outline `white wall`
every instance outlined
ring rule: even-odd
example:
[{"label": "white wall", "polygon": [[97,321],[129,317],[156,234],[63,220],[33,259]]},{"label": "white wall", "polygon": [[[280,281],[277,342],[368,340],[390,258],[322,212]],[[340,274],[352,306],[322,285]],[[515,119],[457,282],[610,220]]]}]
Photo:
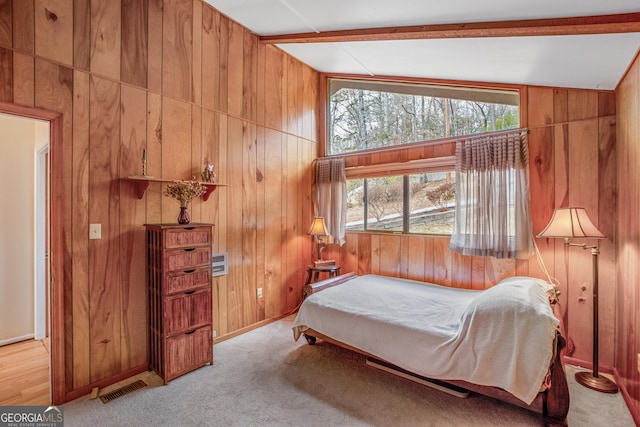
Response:
[{"label": "white wall", "polygon": [[16,117],[0,114],[0,343],[7,343],[32,337],[34,330],[34,188],[35,165],[38,151],[48,143],[49,138],[47,122]]}]

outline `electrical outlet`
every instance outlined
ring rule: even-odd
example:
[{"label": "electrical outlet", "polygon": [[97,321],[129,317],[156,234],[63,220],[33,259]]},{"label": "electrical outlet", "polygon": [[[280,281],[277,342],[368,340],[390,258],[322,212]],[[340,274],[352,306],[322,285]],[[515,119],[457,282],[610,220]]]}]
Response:
[{"label": "electrical outlet", "polygon": [[213,330],[212,334],[213,338],[216,338],[217,336],[217,331],[215,330]]},{"label": "electrical outlet", "polygon": [[257,288],[257,298],[262,298],[263,295],[262,288]]}]

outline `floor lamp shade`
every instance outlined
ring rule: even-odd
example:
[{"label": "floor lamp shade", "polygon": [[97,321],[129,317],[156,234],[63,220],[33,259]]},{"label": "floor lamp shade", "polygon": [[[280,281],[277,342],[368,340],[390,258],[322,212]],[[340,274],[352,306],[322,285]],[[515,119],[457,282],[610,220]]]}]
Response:
[{"label": "floor lamp shade", "polygon": [[593,270],[593,367],[592,372],[584,371],[575,374],[576,381],[584,386],[600,392],[615,393],[618,389],[616,384],[608,378],[599,375],[598,370],[598,260],[599,248],[594,245],[571,243],[572,238],[580,238],[601,239],[606,238],[591,221],[584,208],[574,207],[556,209],[549,223],[542,232],[538,234],[537,238],[563,238],[568,246],[575,246],[591,250]]},{"label": "floor lamp shade", "polygon": [[567,208],[559,208],[555,210],[549,223],[543,231],[539,233],[537,237],[542,238],[562,238],[566,239],[581,238],[605,238],[604,234],[599,231],[591,221],[587,214],[585,209],[580,207],[571,207]]}]

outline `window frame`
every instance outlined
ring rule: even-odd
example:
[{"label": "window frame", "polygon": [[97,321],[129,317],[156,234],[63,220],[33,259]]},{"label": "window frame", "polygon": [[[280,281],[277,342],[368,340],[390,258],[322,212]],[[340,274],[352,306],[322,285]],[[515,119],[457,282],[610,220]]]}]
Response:
[{"label": "window frame", "polygon": [[[364,204],[363,230],[347,230],[348,233],[366,233],[397,234],[419,236],[450,236],[450,233],[428,233],[410,232],[410,216],[411,210],[406,208],[410,205],[410,175],[429,173],[448,172],[455,173],[455,156],[443,156],[407,162],[398,162],[384,165],[375,165],[346,168],[346,177],[347,181],[360,179],[364,180],[363,186],[364,190],[363,198],[367,196],[367,179],[397,176],[402,178],[402,186],[403,190],[402,201],[403,210],[402,213],[402,231],[393,230],[367,229],[368,219],[368,200]],[[392,171],[392,173],[383,174],[381,171]]]},{"label": "window frame", "polygon": [[[346,153],[329,153],[328,149],[329,139],[329,97],[329,79],[336,79],[351,80],[376,83],[388,83],[435,86],[464,89],[511,91],[517,92],[519,100],[518,110],[519,114],[519,128],[527,127],[526,116],[524,108],[527,104],[527,86],[514,84],[479,82],[404,77],[390,76],[378,76],[332,73],[323,73],[320,75],[319,118],[318,153],[319,157],[348,157],[387,151],[391,151],[429,144],[439,144],[457,139],[461,136],[413,142],[399,145],[367,149]],[[481,133],[464,136],[474,136],[483,135]]]},{"label": "window frame", "polygon": [[[368,177],[367,173],[373,170],[400,170],[395,168],[401,165],[406,167],[402,174],[413,174],[444,171],[455,171],[455,140],[468,136],[460,136],[408,143],[399,145],[375,148],[345,153],[328,153],[329,117],[329,79],[344,79],[377,82],[419,84],[445,86],[456,88],[513,91],[518,93],[519,128],[528,127],[526,109],[528,102],[528,91],[526,85],[417,78],[413,78],[390,76],[376,76],[330,73],[322,73],[320,77],[319,103],[318,152],[318,157],[328,157],[345,158],[347,179],[355,179]],[[366,230],[347,230],[347,233],[389,234],[412,236],[443,237],[450,237],[450,234],[440,234],[414,233],[364,229]],[[447,170],[411,168],[419,163],[436,165],[450,164]],[[484,134],[479,133],[472,136],[479,136]],[[392,176],[383,174],[378,176]],[[485,132],[489,134],[494,132]]]}]

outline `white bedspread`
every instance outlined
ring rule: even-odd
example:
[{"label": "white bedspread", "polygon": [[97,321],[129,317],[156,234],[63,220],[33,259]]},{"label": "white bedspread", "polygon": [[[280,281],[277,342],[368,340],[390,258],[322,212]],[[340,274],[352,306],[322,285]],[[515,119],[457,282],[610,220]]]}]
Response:
[{"label": "white bedspread", "polygon": [[306,329],[310,328],[339,341],[362,350],[407,370],[427,377],[444,380],[462,380],[476,384],[502,388],[528,404],[535,398],[548,370],[553,353],[553,342],[559,322],[552,313],[546,292],[551,286],[541,280],[527,277],[511,277],[482,292],[446,287],[414,281],[373,275],[365,275],[309,296],[302,305],[294,323],[294,337],[296,341]]}]

